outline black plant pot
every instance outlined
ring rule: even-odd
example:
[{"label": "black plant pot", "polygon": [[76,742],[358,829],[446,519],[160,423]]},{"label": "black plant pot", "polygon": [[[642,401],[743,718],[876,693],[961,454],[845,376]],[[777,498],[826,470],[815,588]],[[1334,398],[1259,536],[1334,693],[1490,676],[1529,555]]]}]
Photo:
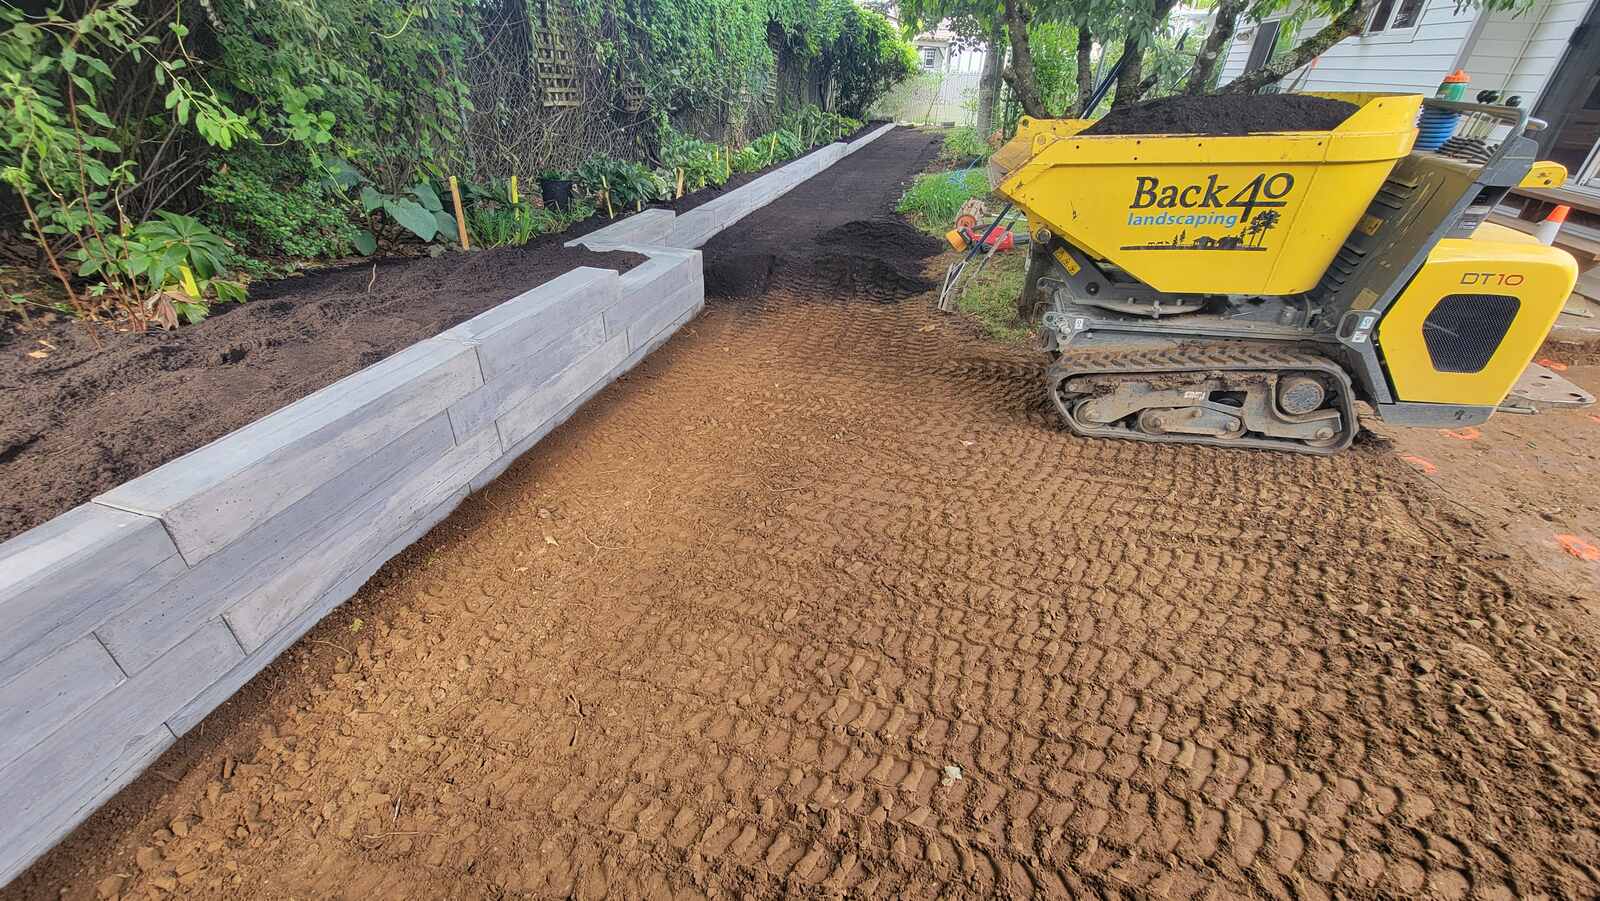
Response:
[{"label": "black plant pot", "polygon": [[548,179],[540,178],[539,185],[543,202],[546,207],[562,211],[570,209],[572,202],[572,195],[573,181],[569,179]]}]

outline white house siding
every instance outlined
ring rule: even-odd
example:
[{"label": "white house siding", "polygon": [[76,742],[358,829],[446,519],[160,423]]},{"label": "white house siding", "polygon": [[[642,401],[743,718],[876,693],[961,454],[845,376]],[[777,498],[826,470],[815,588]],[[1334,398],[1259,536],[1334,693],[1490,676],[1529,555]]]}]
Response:
[{"label": "white house siding", "polygon": [[1589,10],[1592,0],[1541,0],[1534,8],[1515,18],[1507,11],[1488,14],[1481,34],[1468,55],[1466,68],[1473,79],[1474,90],[1502,90],[1502,96],[1522,95],[1524,108],[1533,109],[1566,50],[1570,36]]},{"label": "white house siding", "polygon": [[[1401,91],[1433,94],[1443,77],[1453,70],[1465,41],[1470,35],[1478,12],[1472,9],[1457,10],[1456,0],[1427,0],[1415,27],[1347,38],[1332,47],[1310,65],[1286,77],[1282,83],[1299,91]],[[1218,83],[1224,83],[1241,73],[1250,50],[1251,40],[1233,41]],[[1300,38],[1314,33],[1327,22],[1323,17],[1307,21],[1297,33]]]}]

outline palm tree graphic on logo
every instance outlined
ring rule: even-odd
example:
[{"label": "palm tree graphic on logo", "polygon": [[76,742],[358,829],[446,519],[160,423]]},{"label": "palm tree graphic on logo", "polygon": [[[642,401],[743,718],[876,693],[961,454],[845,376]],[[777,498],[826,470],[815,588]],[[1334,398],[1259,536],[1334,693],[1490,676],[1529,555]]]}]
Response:
[{"label": "palm tree graphic on logo", "polygon": [[1250,244],[1257,247],[1261,245],[1265,232],[1275,227],[1280,219],[1280,214],[1273,210],[1266,210],[1256,214],[1249,224],[1245,232],[1245,237],[1253,239]]}]

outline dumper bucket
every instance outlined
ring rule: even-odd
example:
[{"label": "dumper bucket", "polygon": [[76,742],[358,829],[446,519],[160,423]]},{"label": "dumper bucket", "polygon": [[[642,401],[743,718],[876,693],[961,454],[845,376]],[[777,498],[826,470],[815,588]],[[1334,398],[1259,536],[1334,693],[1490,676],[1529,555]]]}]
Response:
[{"label": "dumper bucket", "polygon": [[1321,94],[1359,104],[1357,111],[1332,131],[1302,131],[1242,136],[1169,135],[1078,136],[1089,123],[1078,120],[1025,120],[1016,139],[996,154],[998,169],[1010,168],[997,189],[1027,213],[1032,231],[1045,227],[1098,259],[1110,262],[1153,288],[1173,294],[1290,295],[1313,288],[1399,158],[1410,152],[1421,95]]}]

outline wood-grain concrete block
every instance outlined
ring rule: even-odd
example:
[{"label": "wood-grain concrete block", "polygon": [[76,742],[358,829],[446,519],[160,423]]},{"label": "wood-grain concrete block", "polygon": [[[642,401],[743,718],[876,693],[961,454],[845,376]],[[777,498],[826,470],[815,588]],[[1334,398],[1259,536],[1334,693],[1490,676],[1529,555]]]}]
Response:
[{"label": "wood-grain concrete block", "polygon": [[90,635],[65,646],[13,679],[0,685],[0,768],[15,759],[124,681],[124,674],[104,648]]},{"label": "wood-grain concrete block", "polygon": [[234,694],[290,647],[323,618],[351,597],[388,561],[421,538],[460,504],[468,492],[463,485],[451,492],[445,499],[416,520],[408,529],[319,596],[309,607],[282,626],[252,652],[167,720],[167,725],[180,738]]},{"label": "wood-grain concrete block", "polygon": [[499,418],[498,426],[503,447],[516,448],[589,388],[602,381],[628,353],[626,333],[606,339],[603,344],[556,375],[527,393],[523,401],[510,409]]},{"label": "wood-grain concrete block", "polygon": [[363,462],[330,481],[215,554],[178,576],[161,590],[158,602],[128,606],[99,626],[94,633],[126,672],[138,673],[193,630],[196,624],[218,617],[256,587],[280,577],[315,550],[342,537],[322,524],[363,502],[402,472],[411,471],[443,459],[457,446],[451,422],[446,414],[438,414],[397,439],[373,451]]},{"label": "wood-grain concrete block", "polygon": [[161,518],[185,560],[192,565],[221,550],[244,534],[366,460],[373,452],[433,417],[483,383],[475,347],[436,336],[412,346],[98,497],[101,504]]},{"label": "wood-grain concrete block", "polygon": [[[500,446],[495,435],[487,429],[437,458],[421,457],[349,507],[317,526],[309,552],[248,587],[223,616],[247,651],[256,652],[278,630],[313,604],[323,593],[401,535],[496,458]],[[447,414],[437,414],[448,429]]]},{"label": "wood-grain concrete block", "polygon": [[14,875],[56,841],[105,798],[140,772],[174,738],[164,721],[234,666],[245,654],[223,624],[215,620],[202,626],[136,678],[127,680],[0,769],[0,861],[0,883]]},{"label": "wood-grain concrete block", "polygon": [[586,246],[596,250],[599,246],[629,243],[634,244],[649,244],[659,241],[671,230],[676,213],[670,210],[660,209],[647,209],[565,243],[566,247]]},{"label": "wood-grain concrete block", "polygon": [[562,338],[612,304],[617,294],[619,275],[613,270],[579,267],[495,307],[444,332],[441,337],[454,339],[476,346],[484,384],[492,383],[540,352],[542,348]]},{"label": "wood-grain concrete block", "polygon": [[86,635],[108,617],[127,606],[139,603],[187,569],[162,524],[155,518],[86,503],[0,545],[0,684],[12,680],[40,661]]}]

